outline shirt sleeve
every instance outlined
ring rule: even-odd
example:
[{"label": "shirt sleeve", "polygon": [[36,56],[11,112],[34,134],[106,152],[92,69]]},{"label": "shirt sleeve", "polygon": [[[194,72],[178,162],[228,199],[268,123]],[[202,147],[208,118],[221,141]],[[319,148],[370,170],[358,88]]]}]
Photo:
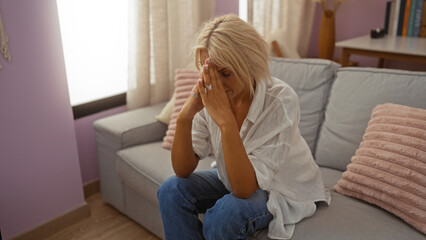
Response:
[{"label": "shirt sleeve", "polygon": [[192,129],[192,145],[194,153],[201,159],[203,159],[207,157],[209,153],[211,144],[210,141],[210,134],[208,129],[207,122],[205,115],[204,110],[203,110],[198,113],[195,116],[193,120]]},{"label": "shirt sleeve", "polygon": [[290,150],[295,142],[294,137],[295,133],[298,129],[300,109],[297,96],[291,89],[283,98],[278,98],[266,108],[256,121],[257,128],[255,133],[247,145],[246,150],[250,161],[254,168],[259,187],[264,190],[269,190],[270,184],[272,180],[286,160]]}]

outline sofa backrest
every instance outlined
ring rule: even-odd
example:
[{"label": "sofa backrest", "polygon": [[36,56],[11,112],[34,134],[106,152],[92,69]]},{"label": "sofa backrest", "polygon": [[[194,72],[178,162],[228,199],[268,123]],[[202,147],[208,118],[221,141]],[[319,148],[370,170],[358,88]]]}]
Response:
[{"label": "sofa backrest", "polygon": [[316,59],[295,59],[271,58],[269,67],[273,77],[275,77],[282,80],[291,86],[296,92],[299,98],[301,113],[300,121],[299,125],[301,133],[313,153],[315,148],[320,125],[323,120],[326,103],[333,79],[335,78],[335,72],[340,66],[340,65],[328,60]]},{"label": "sofa backrest", "polygon": [[413,72],[398,70],[367,68],[340,68],[332,86],[325,114],[325,119],[320,132],[314,157],[319,165],[323,167],[327,167],[344,171],[361,142],[373,109],[376,105],[386,103],[394,103],[419,108],[426,109],[426,72]]}]

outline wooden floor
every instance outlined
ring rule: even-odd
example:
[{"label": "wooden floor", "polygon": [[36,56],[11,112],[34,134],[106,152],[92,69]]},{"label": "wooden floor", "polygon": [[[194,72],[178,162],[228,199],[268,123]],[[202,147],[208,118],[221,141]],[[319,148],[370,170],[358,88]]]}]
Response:
[{"label": "wooden floor", "polygon": [[85,219],[48,237],[46,240],[110,240],[139,240],[143,239],[152,240],[160,240],[157,237],[139,225],[135,222],[119,212],[102,200],[100,193],[97,193],[86,199],[86,200],[90,207],[91,213],[90,218]]}]

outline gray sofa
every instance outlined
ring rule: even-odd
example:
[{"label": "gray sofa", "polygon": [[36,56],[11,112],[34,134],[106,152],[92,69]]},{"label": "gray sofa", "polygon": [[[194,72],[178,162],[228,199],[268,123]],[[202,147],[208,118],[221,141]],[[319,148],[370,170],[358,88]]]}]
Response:
[{"label": "gray sofa", "polygon": [[[394,215],[380,208],[362,201],[339,194],[331,189],[338,181],[361,141],[373,108],[378,104],[390,102],[426,109],[426,72],[414,72],[384,69],[366,68],[342,68],[337,64],[327,60],[311,59],[296,60],[271,58],[270,68],[273,75],[285,81],[295,89],[300,99],[301,111],[300,129],[321,169],[325,186],[331,190],[332,199],[330,206],[320,205],[314,215],[298,223],[292,239],[322,239],[326,240],[357,239],[425,239],[424,235]],[[163,181],[173,174],[170,159],[170,151],[162,148],[161,143],[168,126],[155,119],[166,103],[161,103],[101,119],[94,123],[96,137],[102,198],[118,210],[131,218],[159,237],[164,239],[156,192]],[[250,239],[267,239],[267,229],[251,235]],[[209,169],[213,158],[201,160],[198,169]]]}]

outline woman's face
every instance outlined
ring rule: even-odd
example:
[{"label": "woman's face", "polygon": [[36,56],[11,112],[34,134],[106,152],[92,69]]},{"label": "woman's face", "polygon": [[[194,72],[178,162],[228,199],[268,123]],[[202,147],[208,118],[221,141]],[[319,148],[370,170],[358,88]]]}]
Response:
[{"label": "woman's face", "polygon": [[[238,80],[236,75],[233,72],[226,68],[217,66],[215,65],[214,67],[216,71],[218,71],[220,79],[226,92],[227,96],[230,101],[239,97],[245,96],[243,95],[249,92],[248,88],[243,86]],[[201,50],[200,55],[200,60],[203,65],[205,65],[206,58],[210,58],[206,50]]]}]

